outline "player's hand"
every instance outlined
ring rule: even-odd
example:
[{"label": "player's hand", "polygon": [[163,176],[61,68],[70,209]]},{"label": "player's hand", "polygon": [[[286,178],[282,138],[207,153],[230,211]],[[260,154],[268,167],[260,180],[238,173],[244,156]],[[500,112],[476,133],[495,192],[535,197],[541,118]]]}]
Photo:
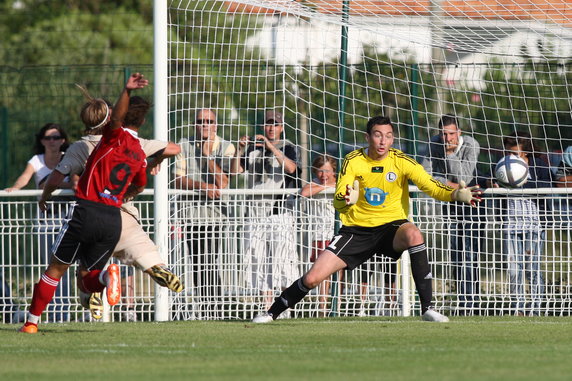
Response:
[{"label": "player's hand", "polygon": [[452,197],[453,201],[463,202],[472,206],[472,207],[476,207],[477,203],[482,201],[481,194],[482,196],[482,191],[480,190],[478,185],[467,187],[465,182],[461,180],[457,189],[453,192]]},{"label": "player's hand", "polygon": [[358,200],[359,194],[359,182],[358,180],[354,180],[353,185],[353,187],[349,185],[346,186],[346,193],[344,197],[345,201],[346,201],[346,205],[350,206],[355,204]]},{"label": "player's hand", "polygon": [[149,82],[142,74],[138,73],[134,73],[129,77],[127,82],[125,86],[126,89],[130,90],[139,89],[143,88],[147,86]]},{"label": "player's hand", "polygon": [[47,199],[41,197],[39,201],[38,202],[39,207],[42,212],[46,212],[48,209],[49,208],[47,204]]},{"label": "player's hand", "polygon": [[161,167],[161,163],[157,163],[157,164],[150,168],[150,174],[156,176],[160,171]]}]

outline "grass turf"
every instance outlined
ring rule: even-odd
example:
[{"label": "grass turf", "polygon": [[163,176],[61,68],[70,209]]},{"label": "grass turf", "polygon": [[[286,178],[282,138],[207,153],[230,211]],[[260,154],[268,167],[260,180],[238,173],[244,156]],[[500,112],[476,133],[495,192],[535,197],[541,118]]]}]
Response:
[{"label": "grass turf", "polygon": [[137,323],[78,323],[41,325],[39,333],[34,335],[17,333],[15,325],[0,325],[0,380],[65,380],[69,379],[106,380],[175,380],[179,379],[246,380],[260,379],[283,380],[541,380],[570,380],[572,372],[572,318],[463,317],[444,324],[422,322],[415,318],[381,318],[280,320],[267,325],[256,325],[245,321]]}]

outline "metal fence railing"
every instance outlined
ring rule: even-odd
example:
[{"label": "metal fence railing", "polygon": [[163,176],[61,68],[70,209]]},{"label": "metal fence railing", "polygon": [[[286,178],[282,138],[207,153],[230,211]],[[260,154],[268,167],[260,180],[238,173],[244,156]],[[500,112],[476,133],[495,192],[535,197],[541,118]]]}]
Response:
[{"label": "metal fence railing", "polygon": [[[426,237],[429,259],[433,269],[436,306],[450,315],[476,314],[487,315],[523,314],[544,315],[569,315],[572,311],[572,203],[569,191],[549,189],[530,192],[497,190],[488,192],[481,207],[470,210],[419,196],[411,199],[411,215]],[[192,199],[191,193],[171,193],[170,201],[169,265],[185,281],[186,289],[180,294],[169,294],[169,315],[171,319],[249,319],[265,308],[277,293],[309,268],[313,259],[313,247],[333,234],[333,216],[326,213],[331,202],[329,198],[307,199],[291,194],[284,194],[284,202],[276,202],[276,195],[231,189],[217,204],[206,205]],[[19,191],[8,194],[0,191],[0,318],[5,322],[21,320],[31,299],[33,286],[45,268],[49,246],[67,209],[67,199],[54,200],[49,216],[39,216],[36,201],[40,191]],[[293,310],[292,317],[379,315],[395,316],[420,313],[415,291],[406,259],[395,263],[377,256],[359,269],[335,275],[330,283],[314,290]],[[154,320],[154,283],[141,271],[122,266],[125,291],[121,303],[107,310],[105,320]],[[45,321],[85,320],[89,318],[78,302],[75,281],[72,277],[62,282],[54,301],[44,317]],[[136,200],[144,229],[153,236],[153,191],[147,191]]]}]

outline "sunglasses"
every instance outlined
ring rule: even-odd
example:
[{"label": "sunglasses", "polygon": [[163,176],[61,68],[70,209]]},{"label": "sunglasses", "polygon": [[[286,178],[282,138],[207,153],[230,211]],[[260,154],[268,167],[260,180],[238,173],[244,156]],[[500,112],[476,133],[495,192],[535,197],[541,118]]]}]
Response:
[{"label": "sunglasses", "polygon": [[215,120],[207,119],[197,119],[196,122],[197,125],[206,124],[214,124],[215,122]]},{"label": "sunglasses", "polygon": [[62,139],[62,136],[56,135],[52,135],[54,136],[45,136],[40,139],[48,141],[52,140],[54,141]]}]

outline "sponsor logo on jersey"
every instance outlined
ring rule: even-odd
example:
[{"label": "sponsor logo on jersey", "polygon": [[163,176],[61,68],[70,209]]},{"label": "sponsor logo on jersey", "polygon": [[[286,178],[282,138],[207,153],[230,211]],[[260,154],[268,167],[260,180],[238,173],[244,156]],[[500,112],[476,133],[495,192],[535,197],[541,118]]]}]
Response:
[{"label": "sponsor logo on jersey", "polygon": [[371,168],[371,172],[374,173],[383,173],[384,169],[384,167],[382,166],[375,166]]},{"label": "sponsor logo on jersey", "polygon": [[368,203],[373,206],[378,206],[382,205],[385,201],[387,196],[389,193],[385,192],[382,190],[378,188],[367,188],[366,186],[365,191],[365,198]]},{"label": "sponsor logo on jersey", "polygon": [[392,182],[396,181],[398,176],[397,175],[395,172],[388,172],[386,175],[386,179],[388,182]]}]

